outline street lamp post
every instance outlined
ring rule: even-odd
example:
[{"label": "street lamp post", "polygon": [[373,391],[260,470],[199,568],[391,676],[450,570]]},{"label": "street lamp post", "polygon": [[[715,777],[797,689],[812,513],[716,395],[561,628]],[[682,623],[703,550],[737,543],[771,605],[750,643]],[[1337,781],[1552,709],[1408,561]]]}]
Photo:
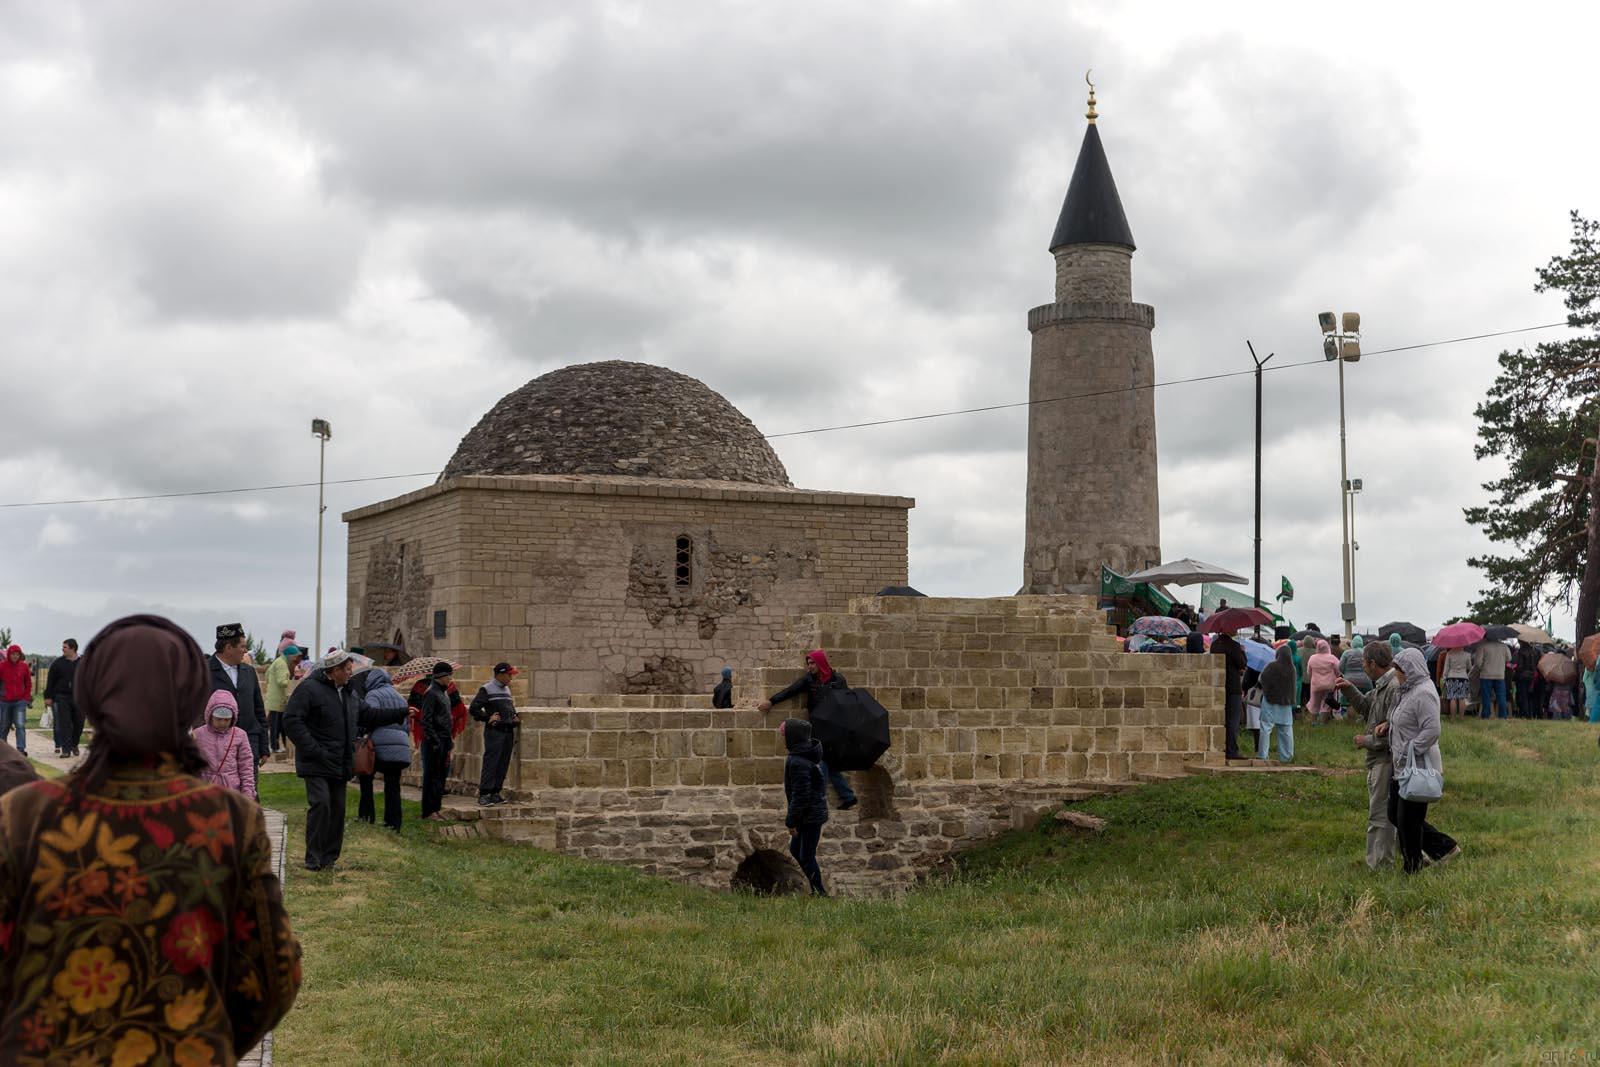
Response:
[{"label": "street lamp post", "polygon": [[311,431],[319,440],[319,496],[317,542],[317,568],[314,641],[313,657],[320,657],[324,654],[321,635],[322,598],[323,533],[325,506],[325,447],[331,436],[331,426],[327,420],[313,418]]},{"label": "street lamp post", "polygon": [[1340,607],[1346,641],[1352,636],[1355,611],[1352,569],[1351,530],[1347,464],[1344,363],[1360,361],[1360,313],[1346,311],[1338,319],[1332,311],[1319,313],[1319,324],[1322,330],[1325,360],[1339,363],[1339,422],[1342,540],[1343,599]]}]

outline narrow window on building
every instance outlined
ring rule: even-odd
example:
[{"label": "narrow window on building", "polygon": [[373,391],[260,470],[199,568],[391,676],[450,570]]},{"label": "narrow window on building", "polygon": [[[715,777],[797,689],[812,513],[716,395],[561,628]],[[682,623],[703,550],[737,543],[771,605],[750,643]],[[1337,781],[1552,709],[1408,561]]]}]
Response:
[{"label": "narrow window on building", "polygon": [[447,628],[447,612],[443,610],[438,610],[433,613],[433,631],[435,639],[441,639],[446,636]]},{"label": "narrow window on building", "polygon": [[680,535],[676,540],[675,563],[675,587],[679,589],[687,589],[692,585],[693,577],[693,544],[691,538],[686,535]]}]

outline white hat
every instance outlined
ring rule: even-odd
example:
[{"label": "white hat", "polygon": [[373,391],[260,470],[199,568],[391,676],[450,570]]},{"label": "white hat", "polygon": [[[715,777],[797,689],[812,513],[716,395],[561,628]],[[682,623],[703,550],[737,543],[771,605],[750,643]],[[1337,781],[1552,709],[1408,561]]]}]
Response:
[{"label": "white hat", "polygon": [[349,652],[341,649],[335,649],[322,659],[318,664],[318,668],[325,671],[338,667],[353,658]]}]

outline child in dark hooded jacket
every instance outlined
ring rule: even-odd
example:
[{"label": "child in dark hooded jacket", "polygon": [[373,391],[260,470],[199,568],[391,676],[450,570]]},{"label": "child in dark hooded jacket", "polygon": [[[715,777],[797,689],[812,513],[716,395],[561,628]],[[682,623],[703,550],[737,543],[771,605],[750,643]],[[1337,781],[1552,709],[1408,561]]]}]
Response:
[{"label": "child in dark hooded jacket", "polygon": [[814,895],[826,896],[816,855],[822,827],[828,820],[826,783],[821,766],[823,756],[821,744],[812,737],[811,724],[804,719],[785,719],[779,729],[785,740],[788,753],[785,766],[784,783],[787,806],[786,825],[791,832],[790,851],[809,881]]}]

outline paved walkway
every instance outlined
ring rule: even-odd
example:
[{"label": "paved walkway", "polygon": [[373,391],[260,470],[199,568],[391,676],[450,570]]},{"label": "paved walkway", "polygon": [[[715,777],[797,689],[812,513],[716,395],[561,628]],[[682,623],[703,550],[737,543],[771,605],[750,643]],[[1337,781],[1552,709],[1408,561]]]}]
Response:
[{"label": "paved walkway", "polygon": [[[263,809],[268,835],[272,842],[273,862],[275,871],[287,894],[285,853],[286,821],[283,813],[272,809]],[[273,1033],[269,1032],[256,1047],[238,1060],[240,1067],[271,1067],[273,1060]]]}]

